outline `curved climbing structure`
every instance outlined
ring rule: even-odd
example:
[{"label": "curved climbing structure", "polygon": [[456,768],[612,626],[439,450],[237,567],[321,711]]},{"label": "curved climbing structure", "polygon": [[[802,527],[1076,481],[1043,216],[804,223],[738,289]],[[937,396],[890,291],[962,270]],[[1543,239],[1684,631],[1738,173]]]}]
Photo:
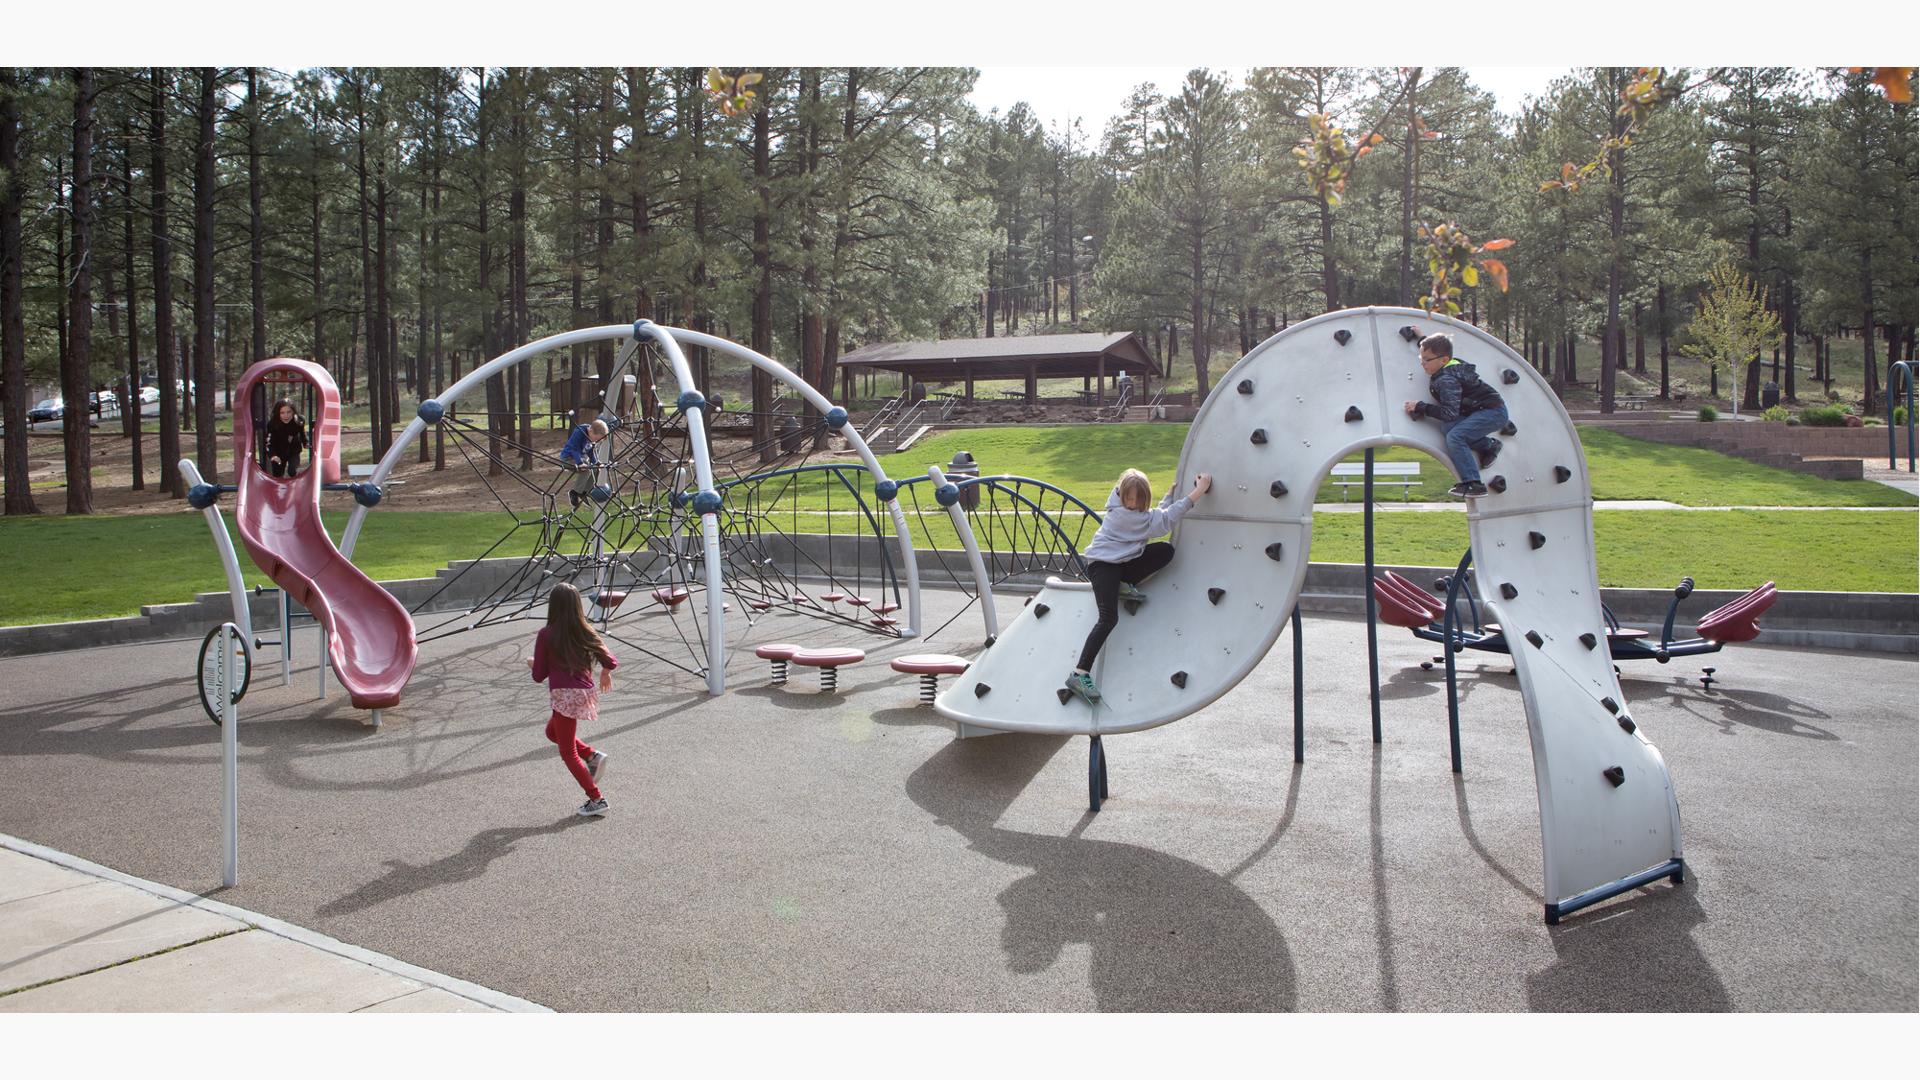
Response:
[{"label": "curved climbing structure", "polygon": [[1277,639],[1305,581],[1315,493],[1336,463],[1370,446],[1412,446],[1447,464],[1440,425],[1407,416],[1404,402],[1430,400],[1416,354],[1419,337],[1442,330],[1454,336],[1456,353],[1504,396],[1512,423],[1500,436],[1504,448],[1483,475],[1492,493],[1468,504],[1467,520],[1483,608],[1509,633],[1529,724],[1542,824],[1548,919],[1639,883],[1681,873],[1677,806],[1663,759],[1628,716],[1607,649],[1596,570],[1588,473],[1575,428],[1545,380],[1501,341],[1471,325],[1410,309],[1372,308],[1330,313],[1284,330],[1249,352],[1220,382],[1192,424],[1175,480],[1183,491],[1204,471],[1215,477],[1211,494],[1178,526],[1174,562],[1145,585],[1149,604],[1121,618],[1093,672],[1104,699],[1095,707],[1058,693],[1096,614],[1088,585],[1051,583],[938,699],[938,711],[968,728],[1097,736],[1149,728],[1188,716],[1226,693],[1254,669]]}]

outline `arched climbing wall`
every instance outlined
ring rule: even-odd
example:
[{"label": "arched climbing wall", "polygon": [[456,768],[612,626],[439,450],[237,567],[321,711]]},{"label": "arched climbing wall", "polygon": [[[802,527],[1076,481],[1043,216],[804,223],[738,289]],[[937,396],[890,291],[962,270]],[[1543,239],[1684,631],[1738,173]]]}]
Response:
[{"label": "arched climbing wall", "polygon": [[1305,581],[1315,493],[1335,463],[1370,446],[1411,446],[1447,462],[1439,424],[1406,416],[1403,402],[1431,400],[1416,358],[1418,337],[1442,330],[1506,401],[1514,429],[1485,478],[1494,493],[1469,503],[1466,514],[1482,606],[1509,636],[1527,715],[1536,773],[1549,907],[1666,864],[1680,855],[1677,808],[1663,759],[1627,716],[1606,643],[1596,569],[1588,472],[1575,428],[1545,380],[1503,342],[1468,324],[1410,309],[1370,308],[1330,313],[1290,327],[1259,345],[1222,378],[1192,424],[1176,479],[1183,492],[1202,471],[1214,475],[1213,492],[1178,526],[1175,559],[1149,586],[1151,600],[1136,617],[1123,614],[1093,673],[1104,695],[1098,708],[1056,696],[1096,615],[1088,585],[1049,585],[937,701],[941,714],[972,727],[1008,731],[1101,735],[1146,729],[1188,716],[1225,694],[1257,665],[1277,639]]}]

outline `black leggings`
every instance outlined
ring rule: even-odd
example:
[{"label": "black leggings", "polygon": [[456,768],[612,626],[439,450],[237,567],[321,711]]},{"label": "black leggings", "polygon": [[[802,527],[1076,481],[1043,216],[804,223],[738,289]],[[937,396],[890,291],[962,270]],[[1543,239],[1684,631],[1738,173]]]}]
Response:
[{"label": "black leggings", "polygon": [[275,477],[291,477],[298,474],[300,459],[300,454],[296,452],[281,462],[268,461],[268,465],[271,475]]},{"label": "black leggings", "polygon": [[1163,541],[1148,544],[1141,555],[1122,563],[1088,562],[1087,567],[1099,614],[1098,620],[1085,642],[1079,661],[1078,670],[1090,671],[1094,660],[1118,621],[1117,611],[1119,586],[1122,582],[1137,585],[1169,564],[1174,554],[1174,545]]}]

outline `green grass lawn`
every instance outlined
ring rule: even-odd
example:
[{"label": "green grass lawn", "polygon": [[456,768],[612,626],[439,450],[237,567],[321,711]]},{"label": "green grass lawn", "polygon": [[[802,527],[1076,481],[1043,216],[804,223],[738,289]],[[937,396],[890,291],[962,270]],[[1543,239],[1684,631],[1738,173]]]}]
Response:
[{"label": "green grass lawn", "polygon": [[[1745,589],[1769,579],[1789,590],[1916,592],[1920,543],[1911,514],[1837,511],[1602,511],[1595,514],[1603,586],[1669,587],[1688,574],[1703,588]],[[0,626],[135,614],[143,604],[178,602],[225,586],[202,516],[184,509],[176,514],[86,518],[48,517],[0,520],[0,550],[6,553],[7,573],[0,576]],[[376,511],[364,531],[355,562],[378,580],[428,576],[451,560],[476,557],[506,530],[504,515],[488,513]],[[1377,558],[1382,563],[1443,566],[1454,565],[1468,542],[1464,517],[1448,513],[1385,514],[1378,521]],[[1313,559],[1332,562],[1362,562],[1361,515],[1324,512],[1316,517]],[[945,515],[928,515],[923,526],[909,514],[915,544],[959,547]],[[824,515],[801,515],[802,530],[826,532]],[[336,538],[347,514],[327,513],[324,518]],[[241,554],[249,585],[267,582]],[[527,553],[530,539],[501,548],[500,555]],[[853,523],[838,516],[833,531],[844,532]]]}]

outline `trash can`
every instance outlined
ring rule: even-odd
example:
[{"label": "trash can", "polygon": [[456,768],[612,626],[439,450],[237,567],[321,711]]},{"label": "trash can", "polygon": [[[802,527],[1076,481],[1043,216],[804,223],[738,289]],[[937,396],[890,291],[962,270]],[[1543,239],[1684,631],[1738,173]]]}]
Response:
[{"label": "trash can", "polygon": [[[964,479],[978,477],[980,473],[977,463],[971,453],[963,450],[956,453],[946,468],[945,473],[950,482],[957,483]],[[980,494],[978,485],[961,488],[961,497],[959,505],[966,511],[972,511],[978,508]]]},{"label": "trash can", "polygon": [[801,423],[796,416],[789,414],[782,419],[779,428],[779,445],[783,453],[797,453],[803,449],[805,442]]},{"label": "trash can", "polygon": [[1774,382],[1768,382],[1763,385],[1761,398],[1762,408],[1771,408],[1779,405],[1781,397],[1780,386]]}]

